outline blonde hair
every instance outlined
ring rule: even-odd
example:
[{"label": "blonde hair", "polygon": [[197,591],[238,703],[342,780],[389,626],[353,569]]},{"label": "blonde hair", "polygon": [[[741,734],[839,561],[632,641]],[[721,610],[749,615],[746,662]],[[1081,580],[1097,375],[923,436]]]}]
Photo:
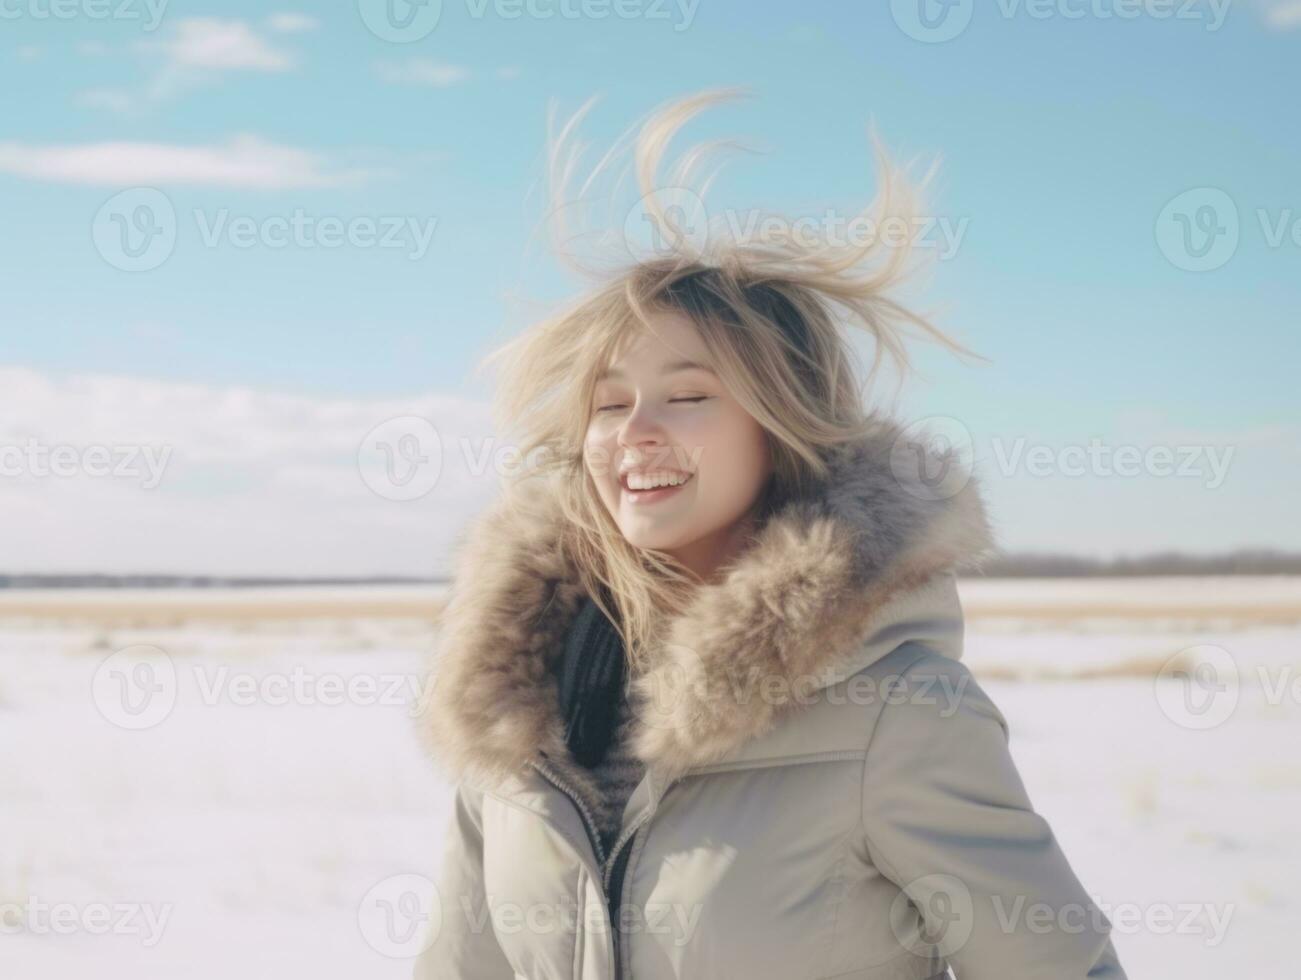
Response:
[{"label": "blonde hair", "polygon": [[[557,480],[565,527],[564,546],[587,592],[620,629],[633,676],[644,668],[664,614],[682,610],[700,582],[668,554],[629,545],[602,502],[584,460],[584,443],[597,376],[639,330],[655,329],[650,317],[658,313],[683,314],[694,324],[728,390],[767,432],[775,471],[754,512],[762,519],[783,501],[801,495],[826,474],[825,450],[863,437],[874,425],[863,399],[883,359],[877,355],[865,380],[857,380],[854,352],[842,324],[858,326],[905,375],[911,366],[904,344],[909,326],[957,353],[978,357],[888,295],[907,273],[910,243],[888,246],[875,236],[862,245],[802,240],[789,229],[767,229],[762,241],[744,241],[711,223],[684,228],[679,207],[665,207],[663,190],[701,208],[704,194],[691,189],[690,171],[716,143],[699,145],[683,154],[667,185],[656,185],[661,160],[673,135],[704,108],[742,95],[741,89],[708,90],[656,109],[636,130],[634,159],[642,203],[653,228],[673,238],[667,251],[608,268],[593,268],[567,254],[568,186],[578,158],[568,143],[590,100],[557,135],[549,134],[550,209],[547,217],[558,255],[599,280],[595,287],[488,356],[483,363],[502,365],[494,407],[497,424],[532,465],[507,483],[506,492],[528,494],[530,480]],[[855,219],[902,219],[911,229],[918,194],[891,165],[873,131],[872,140],[880,176],[878,196]],[[583,185],[585,192],[614,156],[611,150]]]}]

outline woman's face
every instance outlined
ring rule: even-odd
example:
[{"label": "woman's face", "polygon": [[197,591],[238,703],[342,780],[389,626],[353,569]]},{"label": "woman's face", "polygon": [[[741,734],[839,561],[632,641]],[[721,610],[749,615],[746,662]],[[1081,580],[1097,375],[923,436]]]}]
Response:
[{"label": "woman's face", "polygon": [[740,544],[750,512],[771,472],[771,460],[763,429],[733,397],[710,367],[710,355],[691,321],[678,313],[655,314],[654,331],[642,331],[596,384],[585,445],[585,459],[601,498],[626,539],[634,546],[666,551],[705,580]]}]

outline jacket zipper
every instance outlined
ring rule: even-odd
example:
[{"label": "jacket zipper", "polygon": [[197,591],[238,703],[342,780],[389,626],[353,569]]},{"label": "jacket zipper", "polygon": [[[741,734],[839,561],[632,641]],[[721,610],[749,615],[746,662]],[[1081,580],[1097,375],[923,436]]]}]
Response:
[{"label": "jacket zipper", "polygon": [[[579,813],[591,847],[597,859],[598,868],[602,869],[603,881],[608,879],[608,872],[604,871],[605,860],[600,838],[590,811],[580,796],[567,781],[558,775],[545,763],[534,761],[530,764],[550,783],[571,801]],[[606,946],[614,977],[619,978],[619,954],[614,936],[613,922],[611,924]],[[607,921],[608,917],[608,896],[603,882],[602,889],[602,900],[607,906]]]},{"label": "jacket zipper", "polygon": [[579,812],[592,849],[597,859],[598,867],[604,867],[605,860],[599,834],[589,809],[571,785],[555,772],[545,763],[535,761],[530,764],[554,786],[569,798]]},{"label": "jacket zipper", "polygon": [[[598,865],[602,870],[602,896],[608,907],[611,878],[620,850],[650,819],[650,813],[624,830],[615,841],[608,859],[605,855],[596,826],[589,809],[571,785],[543,762],[534,761],[530,764],[550,783],[571,801],[579,813]],[[622,975],[619,945],[614,937],[615,927],[611,921],[611,935],[607,948],[610,953],[616,979]],[[676,777],[665,787],[660,800],[678,780]],[[624,882],[629,881],[631,869],[631,865],[625,869]]]},{"label": "jacket zipper", "polygon": [[618,855],[622,847],[649,819],[649,814],[626,829],[617,839],[612,846],[610,858],[604,866],[602,881],[603,889],[608,893],[612,874],[617,862]]},{"label": "jacket zipper", "polygon": [[[603,871],[602,891],[607,894],[607,904],[613,870],[617,864],[619,854],[624,844],[633,839],[649,822],[652,815],[649,813],[622,832],[613,844],[609,860]],[[616,980],[623,975],[621,945],[616,941],[614,947]],[[621,881],[621,892],[625,894],[632,876],[632,857],[630,856]],[[679,777],[674,777],[660,794],[660,803]],[[611,925],[617,938],[618,932],[617,927]],[[620,907],[622,910],[623,904],[621,893]]]},{"label": "jacket zipper", "polygon": [[[604,869],[602,878],[603,890],[608,892],[613,871],[617,863],[617,858],[622,846],[630,840],[649,820],[652,814],[648,813],[640,819],[625,829],[616,839],[612,846],[609,858],[602,863]],[[671,787],[677,782],[680,777],[674,777],[659,795],[661,801]]]}]

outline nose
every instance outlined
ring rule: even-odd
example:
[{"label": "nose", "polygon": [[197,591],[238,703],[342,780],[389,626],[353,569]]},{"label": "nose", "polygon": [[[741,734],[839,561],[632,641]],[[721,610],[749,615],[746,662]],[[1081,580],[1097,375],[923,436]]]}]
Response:
[{"label": "nose", "polygon": [[617,439],[621,448],[642,451],[663,447],[666,443],[666,434],[661,417],[653,407],[639,400],[627,414],[618,430]]}]

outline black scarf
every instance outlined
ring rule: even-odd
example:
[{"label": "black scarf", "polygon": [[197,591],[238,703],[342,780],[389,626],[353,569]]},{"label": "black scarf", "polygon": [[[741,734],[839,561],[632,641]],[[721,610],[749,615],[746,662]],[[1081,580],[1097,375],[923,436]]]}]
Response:
[{"label": "black scarf", "polygon": [[604,758],[619,718],[625,673],[625,651],[617,629],[591,598],[586,597],[567,634],[564,653],[556,671],[566,742],[575,760],[586,767],[595,766]]}]

